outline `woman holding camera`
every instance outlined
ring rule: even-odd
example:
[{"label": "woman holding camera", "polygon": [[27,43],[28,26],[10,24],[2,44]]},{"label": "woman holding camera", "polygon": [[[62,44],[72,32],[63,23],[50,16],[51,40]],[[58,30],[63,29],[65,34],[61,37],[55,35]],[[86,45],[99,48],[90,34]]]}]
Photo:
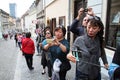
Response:
[{"label": "woman holding camera", "polygon": [[42,48],[43,50],[42,55],[41,64],[43,65],[43,69],[42,74],[45,74],[45,69],[46,65],[48,68],[48,72],[49,80],[51,80],[52,72],[52,68],[50,60],[50,51],[49,50],[45,50],[44,47],[47,43],[48,45],[48,40],[52,40],[52,32],[51,34],[50,30],[45,30],[45,40],[43,40],[42,44]]},{"label": "woman holding camera", "polygon": [[60,68],[59,74],[60,80],[67,80],[65,79],[66,77],[67,72],[71,67],[71,66],[67,58],[66,57],[67,54],[69,53],[70,47],[68,42],[65,38],[66,31],[65,27],[59,26],[57,27],[56,28],[54,32],[55,34],[55,39],[50,43],[49,43],[46,45],[45,45],[44,49],[49,50],[51,54],[51,58],[52,66],[53,66],[55,60],[58,59],[60,60],[62,64],[61,64],[59,68]]},{"label": "woman holding camera", "polygon": [[79,51],[82,53],[78,53],[79,59],[79,61],[76,61],[76,59],[71,53],[67,55],[67,58],[73,62],[77,62],[76,67],[76,79],[74,80],[101,80],[100,65],[99,58],[102,58],[103,64],[104,62],[104,67],[107,68],[108,68],[108,64],[106,56],[104,51],[103,42],[103,34],[104,30],[103,32],[104,27],[102,22],[99,18],[95,16],[96,17],[94,17],[91,19],[89,21],[87,25],[87,34],[84,35],[77,38],[75,41],[73,45],[73,49],[81,50]]}]

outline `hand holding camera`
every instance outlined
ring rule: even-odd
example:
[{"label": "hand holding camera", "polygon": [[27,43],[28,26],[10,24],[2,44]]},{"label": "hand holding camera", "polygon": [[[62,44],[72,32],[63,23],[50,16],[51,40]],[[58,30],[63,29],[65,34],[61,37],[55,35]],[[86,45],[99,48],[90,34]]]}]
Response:
[{"label": "hand holding camera", "polygon": [[51,43],[54,39],[46,39],[47,43]]},{"label": "hand holding camera", "polygon": [[75,55],[74,57],[72,53],[68,53],[70,54],[67,54],[67,59],[68,59],[73,62],[76,63],[76,60]]},{"label": "hand holding camera", "polygon": [[55,45],[59,46],[60,44],[60,42],[56,39],[46,39],[48,45],[49,43],[49,46],[54,46]]},{"label": "hand holding camera", "polygon": [[78,15],[77,15],[76,19],[79,20],[83,14],[84,9],[82,8],[81,7],[78,11]]},{"label": "hand holding camera", "polygon": [[83,9],[85,8],[81,8],[78,10],[78,14],[76,18],[78,21],[84,13],[85,13],[91,16],[95,16],[94,15],[92,8],[87,8]]},{"label": "hand holding camera", "polygon": [[87,8],[82,11],[84,12],[88,12],[88,8]]}]

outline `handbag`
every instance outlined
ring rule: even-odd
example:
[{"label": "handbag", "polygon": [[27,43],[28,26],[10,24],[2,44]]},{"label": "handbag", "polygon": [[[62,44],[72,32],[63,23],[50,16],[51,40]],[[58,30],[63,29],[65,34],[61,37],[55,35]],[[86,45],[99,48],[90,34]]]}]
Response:
[{"label": "handbag", "polygon": [[71,65],[69,61],[70,60],[67,60],[63,62],[62,63],[60,66],[60,71],[67,71],[71,69]]}]

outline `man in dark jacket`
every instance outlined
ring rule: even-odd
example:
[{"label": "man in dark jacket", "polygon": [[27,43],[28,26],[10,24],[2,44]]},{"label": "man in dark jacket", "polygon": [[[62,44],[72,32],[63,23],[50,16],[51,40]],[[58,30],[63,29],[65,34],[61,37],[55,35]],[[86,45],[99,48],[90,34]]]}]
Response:
[{"label": "man in dark jacket", "polygon": [[[94,16],[94,14],[92,10],[92,8],[88,8],[88,10],[89,11],[85,12],[83,8],[80,8],[78,11],[78,15],[77,16],[73,21],[70,27],[70,31],[74,33],[75,35],[80,36],[84,35],[86,32],[86,27],[89,20],[89,16]],[[87,13],[85,17],[83,18],[82,25],[79,24],[79,22],[84,13],[86,13]],[[88,14],[89,14],[89,15],[88,16]]]}]

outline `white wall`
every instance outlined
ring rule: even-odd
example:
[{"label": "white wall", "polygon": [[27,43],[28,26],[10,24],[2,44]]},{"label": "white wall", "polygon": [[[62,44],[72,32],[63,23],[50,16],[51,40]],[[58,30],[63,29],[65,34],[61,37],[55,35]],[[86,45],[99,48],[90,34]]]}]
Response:
[{"label": "white wall", "polygon": [[25,16],[25,31],[27,29],[28,32],[29,30],[29,23],[30,25],[29,20],[29,15]]},{"label": "white wall", "polygon": [[29,15],[29,30],[32,34],[33,37],[35,35],[34,31],[36,27],[36,24],[31,22],[34,20],[36,20],[36,12],[34,12],[34,13]]},{"label": "white wall", "polygon": [[[65,25],[68,25],[68,10],[69,12],[68,8],[69,10],[68,5],[68,0],[56,0],[56,1],[52,3],[47,7],[46,8],[46,21],[47,19],[47,18],[51,19],[52,18],[56,18],[57,21],[56,22],[57,26],[58,24],[58,18],[61,16],[65,16],[66,17],[66,21]],[[46,22],[46,23],[47,23],[48,22]]]}]

